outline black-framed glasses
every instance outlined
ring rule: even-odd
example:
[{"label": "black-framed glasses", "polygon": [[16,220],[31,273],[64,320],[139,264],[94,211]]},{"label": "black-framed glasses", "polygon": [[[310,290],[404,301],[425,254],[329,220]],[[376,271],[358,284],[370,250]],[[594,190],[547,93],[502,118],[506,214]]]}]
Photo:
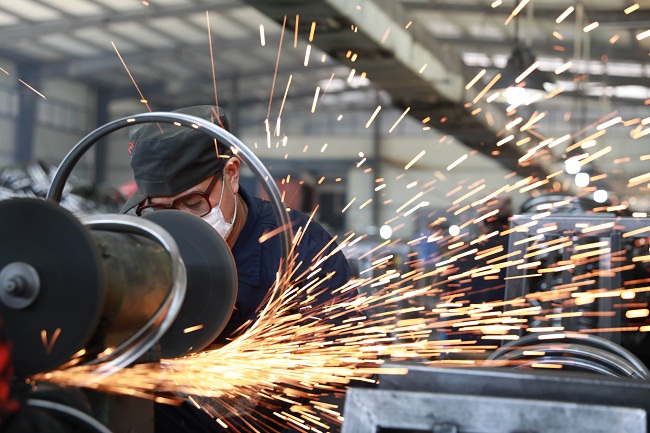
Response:
[{"label": "black-framed glasses", "polygon": [[190,213],[200,217],[207,215],[211,211],[212,207],[209,197],[220,176],[217,172],[213,177],[207,189],[203,192],[194,192],[186,194],[175,199],[171,204],[153,203],[144,204],[150,199],[148,198],[139,204],[135,211],[136,215],[141,216],[151,212],[167,209],[176,209]]}]

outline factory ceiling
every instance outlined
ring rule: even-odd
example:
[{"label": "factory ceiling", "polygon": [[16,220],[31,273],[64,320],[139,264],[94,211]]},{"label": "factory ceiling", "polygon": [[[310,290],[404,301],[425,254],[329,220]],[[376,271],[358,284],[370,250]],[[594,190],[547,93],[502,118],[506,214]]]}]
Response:
[{"label": "factory ceiling", "polygon": [[[650,105],[649,58],[650,0],[595,0],[583,1],[553,0],[356,0],[191,0],[24,0],[0,2],[0,57],[18,63],[17,77],[36,89],[43,78],[61,77],[87,83],[108,93],[110,100],[142,99],[155,111],[216,99],[244,106],[252,104],[277,107],[283,98],[313,100],[316,91],[354,93],[354,104],[377,105],[370,88],[383,90],[396,108],[488,155],[498,155],[501,163],[522,175],[543,178],[556,170],[567,147],[589,135],[593,126],[621,116],[620,123],[631,122],[626,135],[636,143],[624,157],[635,163],[648,154],[633,136],[643,132]],[[538,62],[537,68],[552,76],[559,93],[518,109],[525,123],[539,113],[548,113],[527,131],[503,128],[510,120],[504,106],[495,111],[484,89],[505,65],[516,43],[531,48]],[[646,174],[642,162],[626,168],[624,177],[615,166],[621,155],[613,153],[611,159],[602,158],[599,172],[609,172],[613,189],[624,190],[631,173]],[[546,138],[556,147],[534,163],[521,163],[529,148],[520,144],[527,139],[543,143]]]}]

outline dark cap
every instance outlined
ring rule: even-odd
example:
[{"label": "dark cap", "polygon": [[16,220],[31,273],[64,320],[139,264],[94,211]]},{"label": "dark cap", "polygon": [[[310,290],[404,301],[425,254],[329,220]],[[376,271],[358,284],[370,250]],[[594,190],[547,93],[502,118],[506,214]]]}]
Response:
[{"label": "dark cap", "polygon": [[[149,197],[176,195],[192,187],[223,168],[227,159],[223,157],[232,154],[227,146],[216,141],[205,133],[190,127],[164,123],[148,123],[136,130],[131,136],[129,145],[130,161],[140,196]],[[229,120],[224,110],[219,107],[211,105],[199,105],[179,109],[172,112],[195,116],[210,121],[226,130],[230,129]]]}]

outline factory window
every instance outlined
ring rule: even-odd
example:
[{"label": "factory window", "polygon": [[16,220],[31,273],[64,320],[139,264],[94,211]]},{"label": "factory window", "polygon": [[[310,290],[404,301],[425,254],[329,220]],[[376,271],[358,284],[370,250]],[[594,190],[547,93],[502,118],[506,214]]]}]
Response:
[{"label": "factory window", "polygon": [[88,130],[88,114],[86,110],[74,105],[60,101],[46,100],[48,101],[38,101],[37,116],[37,120],[40,125],[51,127],[59,130],[80,132]]},{"label": "factory window", "polygon": [[18,107],[16,91],[14,88],[4,86],[0,86],[0,116],[7,117],[16,117],[18,111]]}]

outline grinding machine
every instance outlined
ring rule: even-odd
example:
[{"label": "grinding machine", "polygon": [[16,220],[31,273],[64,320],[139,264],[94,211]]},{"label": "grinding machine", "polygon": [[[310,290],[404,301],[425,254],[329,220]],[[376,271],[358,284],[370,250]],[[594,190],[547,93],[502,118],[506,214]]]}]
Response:
[{"label": "grinding machine", "polygon": [[[93,366],[97,374],[107,374],[139,363],[179,357],[204,349],[222,332],[231,315],[237,294],[237,273],[230,250],[218,233],[201,218],[176,210],[159,211],[140,218],[131,215],[99,214],[78,217],[60,205],[65,183],[77,162],[99,140],[116,130],[143,123],[160,122],[199,129],[211,137],[227,144],[258,178],[273,205],[276,218],[286,227],[291,226],[278,189],[265,167],[251,151],[233,135],[208,121],[179,113],[145,113],[112,121],[87,135],[67,154],[57,170],[45,200],[36,198],[12,198],[0,202],[0,314],[12,351],[12,362],[18,384],[36,374],[78,365]],[[90,399],[95,406],[91,416],[73,407],[34,396],[25,400],[27,405],[45,410],[72,423],[80,431],[153,431],[151,403],[140,399],[94,395]],[[292,240],[291,233],[283,230],[280,235],[283,256],[287,257]]]}]

